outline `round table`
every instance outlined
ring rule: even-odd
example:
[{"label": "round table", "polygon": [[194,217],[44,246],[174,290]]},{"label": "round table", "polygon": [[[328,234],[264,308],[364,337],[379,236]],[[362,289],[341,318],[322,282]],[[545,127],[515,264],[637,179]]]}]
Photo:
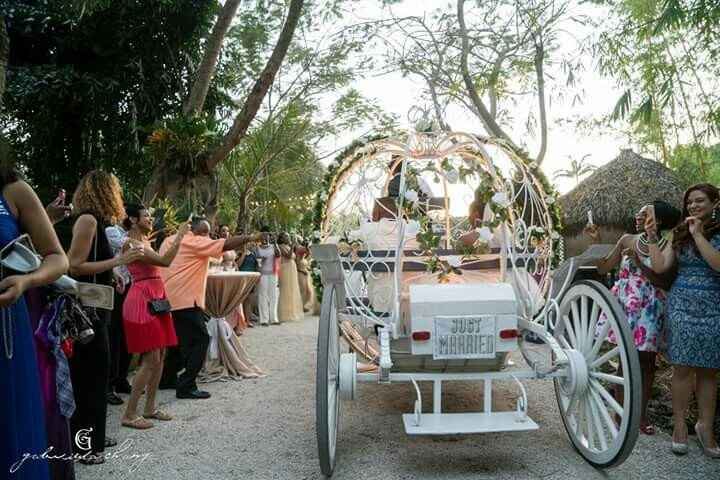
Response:
[{"label": "round table", "polygon": [[205,366],[199,380],[207,382],[228,377],[256,378],[265,375],[252,361],[248,355],[238,337],[224,318],[229,315],[242,304],[260,279],[260,274],[256,272],[224,271],[210,273],[207,278],[206,299],[206,311],[212,317],[207,325],[211,339]]}]

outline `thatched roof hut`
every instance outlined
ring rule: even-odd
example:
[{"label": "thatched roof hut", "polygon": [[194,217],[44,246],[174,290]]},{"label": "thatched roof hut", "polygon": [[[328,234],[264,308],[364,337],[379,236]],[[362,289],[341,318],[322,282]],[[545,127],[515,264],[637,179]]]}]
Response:
[{"label": "thatched roof hut", "polygon": [[601,226],[604,233],[601,238],[602,242],[614,243],[623,232],[633,231],[635,213],[644,205],[656,200],[664,200],[679,208],[686,185],[674,172],[658,162],[641,156],[628,149],[623,149],[618,157],[597,170],[559,200],[564,216],[566,246],[571,255],[583,249],[582,231],[587,223],[587,211],[592,210],[595,224]]}]

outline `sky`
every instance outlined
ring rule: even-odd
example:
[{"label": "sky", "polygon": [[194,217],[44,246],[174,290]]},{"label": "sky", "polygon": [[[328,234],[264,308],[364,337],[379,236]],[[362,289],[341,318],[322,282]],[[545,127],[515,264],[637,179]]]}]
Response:
[{"label": "sky", "polygon": [[[578,84],[583,90],[582,103],[572,105],[572,98],[554,99],[548,104],[549,114],[548,152],[542,166],[545,172],[551,179],[556,171],[568,167],[570,157],[579,159],[588,153],[589,162],[598,166],[605,164],[617,156],[621,148],[629,147],[627,139],[607,131],[585,132],[575,127],[572,122],[564,122],[559,120],[570,118],[597,118],[611,112],[622,91],[612,80],[602,77],[597,71],[592,58],[587,58],[587,67],[579,76]],[[399,116],[401,127],[410,127],[407,117],[411,107],[418,104],[423,86],[417,78],[402,78],[399,72],[356,80],[352,86],[368,97],[375,98],[384,109]],[[391,8],[395,16],[420,15],[448,4],[448,0],[407,0]],[[460,108],[449,108],[446,119],[455,131],[482,132],[482,126],[477,118]],[[388,17],[388,11],[383,9],[377,1],[362,0],[352,16],[345,19],[348,23]],[[539,147],[539,140],[523,134],[525,115],[518,112],[518,123],[509,128],[511,139],[525,141],[531,155],[535,155]],[[591,33],[586,28],[573,23],[566,26],[567,34],[580,38]],[[596,16],[604,14],[598,7],[589,5],[575,6],[574,12]],[[575,187],[575,180],[559,179],[553,181],[562,194]],[[354,140],[353,134],[349,133],[334,140],[334,149],[340,149]],[[560,49],[569,54],[578,45],[568,36]]]}]

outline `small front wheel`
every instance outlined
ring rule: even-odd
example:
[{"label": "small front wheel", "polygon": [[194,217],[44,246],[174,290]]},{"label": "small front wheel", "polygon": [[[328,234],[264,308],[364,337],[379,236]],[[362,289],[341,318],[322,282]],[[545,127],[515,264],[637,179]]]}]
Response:
[{"label": "small front wheel", "polygon": [[332,474],[335,466],[337,435],[340,411],[339,384],[340,338],[336,295],[334,286],[326,286],[323,293],[319,324],[317,355],[316,388],[316,425],[319,459],[322,473],[329,478]]}]

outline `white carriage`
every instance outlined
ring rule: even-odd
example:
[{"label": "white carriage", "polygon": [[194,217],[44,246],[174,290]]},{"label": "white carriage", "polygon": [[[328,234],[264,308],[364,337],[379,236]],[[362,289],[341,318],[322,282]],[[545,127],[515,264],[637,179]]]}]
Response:
[{"label": "white carriage", "polygon": [[[313,258],[321,272],[323,291],[318,337],[316,403],[318,451],[322,473],[331,476],[335,465],[341,402],[355,399],[357,382],[413,382],[417,396],[414,411],[403,415],[404,430],[413,436],[537,430],[538,426],[527,414],[528,402],[522,379],[552,379],[562,419],[574,447],[592,466],[603,468],[621,464],[631,452],[638,436],[641,384],[637,354],[621,308],[605,286],[593,280],[575,280],[577,270],[592,255],[570,259],[556,266],[561,239],[554,229],[552,202],[534,169],[500,141],[462,133],[410,134],[403,140],[382,139],[367,144],[350,153],[338,167],[327,194],[321,225],[321,243],[312,247]],[[483,408],[476,413],[444,413],[440,399],[444,381],[483,381]],[[519,394],[515,411],[492,411],[492,384],[497,381],[515,382]],[[417,382],[433,382],[432,414],[424,411]],[[527,368],[508,368],[508,355],[520,350]],[[544,344],[547,356],[533,355],[528,341]],[[475,211],[464,219],[469,203]]]}]

